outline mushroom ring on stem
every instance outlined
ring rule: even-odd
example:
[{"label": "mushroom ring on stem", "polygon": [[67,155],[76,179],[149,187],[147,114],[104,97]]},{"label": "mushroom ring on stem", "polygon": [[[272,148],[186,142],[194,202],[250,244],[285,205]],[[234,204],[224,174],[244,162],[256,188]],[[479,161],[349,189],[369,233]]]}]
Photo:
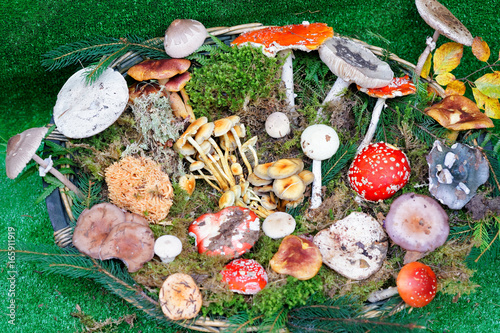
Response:
[{"label": "mushroom ring on stem", "polygon": [[321,172],[321,161],[330,158],[335,154],[339,147],[339,139],[335,130],[327,125],[319,124],[308,126],[301,135],[301,146],[305,155],[313,160],[312,169],[314,176],[312,187],[311,204],[310,208],[313,209],[320,207],[322,201],[321,196],[322,177]]},{"label": "mushroom ring on stem", "polygon": [[[339,101],[351,83],[355,83],[364,88],[377,88],[385,86],[389,84],[393,78],[394,74],[389,65],[378,58],[369,50],[360,44],[346,38],[338,37],[332,37],[325,42],[318,50],[320,58],[328,67],[332,73],[336,75],[337,79],[325,98],[322,105],[334,101]],[[323,108],[319,108],[317,114],[317,118],[323,117]]]}]

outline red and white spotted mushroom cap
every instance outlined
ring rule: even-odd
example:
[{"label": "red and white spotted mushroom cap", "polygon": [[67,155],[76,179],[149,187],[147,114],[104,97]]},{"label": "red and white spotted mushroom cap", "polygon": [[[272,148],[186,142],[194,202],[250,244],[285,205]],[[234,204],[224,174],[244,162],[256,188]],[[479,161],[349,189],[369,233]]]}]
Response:
[{"label": "red and white spotted mushroom cap", "polygon": [[435,274],[430,267],[419,262],[412,262],[405,265],[400,271],[397,278],[397,286],[399,294],[404,301],[409,305],[413,307],[423,307],[432,301],[436,294],[437,288],[437,282]]},{"label": "red and white spotted mushroom cap", "polygon": [[370,144],[357,154],[349,169],[348,174],[349,181],[352,188],[362,198],[369,201],[385,200],[391,197],[400,189],[405,186],[410,177],[410,168],[409,161],[404,153],[397,148],[389,144],[382,142]]},{"label": "red and white spotted mushroom cap", "polygon": [[221,272],[222,276],[223,276],[222,281],[227,283],[231,291],[243,294],[251,295],[255,294],[264,288],[268,281],[268,276],[263,266],[253,259],[236,259],[227,264]]}]

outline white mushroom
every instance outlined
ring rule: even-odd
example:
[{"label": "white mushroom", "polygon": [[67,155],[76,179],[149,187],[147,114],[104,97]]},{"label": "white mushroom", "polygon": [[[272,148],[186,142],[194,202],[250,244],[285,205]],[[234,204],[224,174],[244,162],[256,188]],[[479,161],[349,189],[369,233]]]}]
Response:
[{"label": "white mushroom", "polygon": [[275,239],[279,239],[289,235],[294,231],[296,226],[296,222],[292,215],[284,212],[274,212],[267,217],[264,221],[262,225],[262,229],[265,234],[269,237]]},{"label": "white mushroom", "polygon": [[164,45],[165,51],[171,58],[183,58],[195,52],[204,42],[208,34],[206,29],[202,23],[198,21],[190,19],[176,19],[170,24],[165,33]]},{"label": "white mushroom", "polygon": [[281,138],[287,135],[290,131],[290,122],[288,118],[285,113],[279,112],[275,112],[267,117],[265,124],[265,128],[268,135],[274,138]]},{"label": "white mushroom", "polygon": [[312,125],[305,129],[301,136],[301,146],[304,154],[313,160],[312,169],[314,176],[312,187],[311,204],[310,208],[313,209],[320,207],[322,201],[321,196],[322,177],[321,170],[321,161],[332,157],[339,148],[339,139],[335,130],[328,126],[321,124],[315,124],[317,125]]},{"label": "white mushroom", "polygon": [[169,263],[173,261],[182,251],[182,243],[178,237],[171,235],[163,235],[158,238],[155,242],[154,247],[154,251],[156,255],[158,255],[163,263]]}]

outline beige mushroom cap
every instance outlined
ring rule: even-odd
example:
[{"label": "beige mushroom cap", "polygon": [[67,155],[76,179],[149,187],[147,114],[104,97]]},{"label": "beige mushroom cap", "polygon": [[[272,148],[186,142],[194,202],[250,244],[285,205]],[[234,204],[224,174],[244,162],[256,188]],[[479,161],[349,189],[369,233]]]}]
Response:
[{"label": "beige mushroom cap", "polygon": [[273,182],[273,190],[277,197],[284,200],[294,201],[297,200],[303,196],[305,189],[304,183],[298,175],[294,175],[284,179],[278,179]]},{"label": "beige mushroom cap", "polygon": [[31,128],[10,138],[7,145],[7,152],[5,162],[6,174],[11,179],[15,179],[30,161],[40,145],[48,130],[46,127],[39,127],[37,128]]},{"label": "beige mushroom cap", "polygon": [[293,158],[289,159],[281,159],[273,163],[267,170],[267,175],[274,179],[282,179],[287,178],[293,175],[297,174],[303,170],[304,165],[302,160],[297,158]]},{"label": "beige mushroom cap", "polygon": [[159,300],[163,312],[170,320],[177,320],[190,319],[196,317],[202,306],[202,296],[200,290],[191,276],[181,273],[176,273],[171,275],[164,281],[159,294]]},{"label": "beige mushroom cap", "polygon": [[209,33],[201,22],[190,19],[176,19],[170,24],[165,33],[164,45],[165,51],[171,58],[183,58],[195,52],[204,42]]},{"label": "beige mushroom cap", "polygon": [[467,46],[471,46],[473,41],[473,37],[466,27],[444,6],[436,0],[414,0],[418,11],[423,20],[431,27],[439,32],[439,33],[456,42]]}]

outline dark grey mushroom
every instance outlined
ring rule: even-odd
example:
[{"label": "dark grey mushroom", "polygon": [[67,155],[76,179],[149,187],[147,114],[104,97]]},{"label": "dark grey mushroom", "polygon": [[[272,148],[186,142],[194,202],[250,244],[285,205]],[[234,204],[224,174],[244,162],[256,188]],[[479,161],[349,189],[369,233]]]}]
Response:
[{"label": "dark grey mushroom", "polygon": [[467,145],[456,143],[449,147],[445,146],[439,141],[435,141],[433,148],[426,158],[429,166],[429,191],[438,201],[452,209],[462,209],[474,196],[479,186],[485,183],[489,177],[489,168],[487,160],[479,149],[471,147]]}]

